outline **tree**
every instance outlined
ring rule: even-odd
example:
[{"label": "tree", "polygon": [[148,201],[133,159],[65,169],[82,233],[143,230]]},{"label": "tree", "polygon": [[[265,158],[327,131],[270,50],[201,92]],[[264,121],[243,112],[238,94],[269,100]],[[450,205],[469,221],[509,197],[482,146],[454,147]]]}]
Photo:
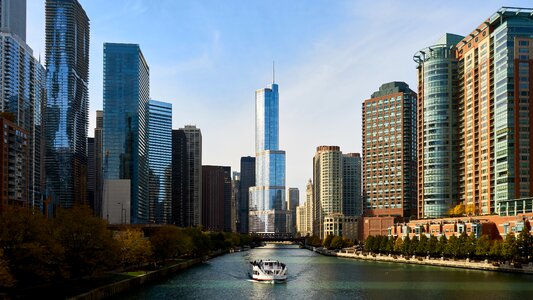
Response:
[{"label": "tree", "polygon": [[442,235],[439,239],[436,250],[435,251],[438,256],[445,256],[446,249],[448,244],[448,240],[446,236],[447,235]]},{"label": "tree", "polygon": [[334,236],[332,240],[331,241],[330,248],[334,249],[338,249],[342,248],[342,243],[343,245],[342,238],[339,236]]},{"label": "tree", "polygon": [[421,234],[415,253],[417,255],[423,256],[427,254],[429,252],[428,243],[428,239],[426,235],[425,234]]},{"label": "tree", "polygon": [[112,232],[108,230],[106,222],[94,216],[89,208],[85,206],[78,206],[68,209],[59,209],[56,217],[53,221],[54,232],[59,243],[64,249],[65,261],[71,276],[76,277],[95,274],[116,266],[117,243],[112,236]]},{"label": "tree", "polygon": [[193,248],[192,246],[191,255],[194,257],[203,257],[209,253],[213,248],[212,242],[209,237],[205,234],[198,228],[189,227],[183,230],[187,235],[191,237]]},{"label": "tree", "polygon": [[466,254],[468,257],[469,258],[475,255],[475,254],[477,247],[478,240],[474,234],[475,233],[471,233],[466,239],[464,246],[464,247]]},{"label": "tree", "polygon": [[342,246],[343,248],[352,247],[354,246],[354,242],[351,240],[345,237],[343,238],[342,239]]},{"label": "tree", "polygon": [[491,246],[490,253],[489,252],[490,257],[494,260],[501,260],[503,257],[503,242],[500,240],[494,240],[494,241]]},{"label": "tree", "polygon": [[518,245],[514,234],[512,233],[507,234],[507,235],[503,244],[502,255],[505,260],[510,260],[515,261],[518,256]]},{"label": "tree", "polygon": [[64,248],[57,241],[49,221],[44,218],[39,212],[33,212],[27,208],[17,207],[6,207],[0,218],[0,247],[3,251],[3,257],[12,276],[18,281],[19,285],[24,285],[37,284],[50,281],[56,278],[66,276],[64,262]]},{"label": "tree", "polygon": [[409,235],[408,235],[404,238],[401,249],[401,253],[405,256],[408,256],[410,254],[411,246],[411,241],[409,237]]},{"label": "tree", "polygon": [[449,239],[446,246],[444,250],[444,253],[446,256],[455,258],[459,257],[461,244],[459,240],[456,236],[452,235]]},{"label": "tree", "polygon": [[451,216],[461,216],[465,214],[465,205],[462,203],[460,203],[448,211],[448,214]]},{"label": "tree", "polygon": [[331,242],[332,241],[334,236],[332,235],[327,235],[323,242],[323,247],[326,248],[330,248]]},{"label": "tree", "polygon": [[479,258],[485,258],[490,254],[491,248],[491,241],[488,235],[483,235],[478,239],[475,250],[475,255]]},{"label": "tree", "polygon": [[471,216],[475,214],[475,205],[473,204],[467,204],[465,207],[465,213],[469,216]]},{"label": "tree", "polygon": [[153,253],[156,260],[161,260],[178,257],[178,256],[186,254],[193,246],[191,237],[187,236],[182,230],[175,226],[169,226],[164,226],[158,229],[150,238],[150,242],[152,246]]},{"label": "tree", "polygon": [[397,254],[401,254],[402,250],[403,239],[399,236],[398,236],[394,242],[393,251]]},{"label": "tree", "polygon": [[3,288],[7,288],[11,287],[15,285],[16,281],[10,272],[7,261],[4,258],[2,249],[0,249],[0,289]]},{"label": "tree", "polygon": [[120,248],[120,260],[123,266],[139,266],[146,263],[150,261],[152,256],[152,246],[149,240],[145,238],[143,233],[140,229],[134,228],[130,228],[126,230],[118,233],[116,237]]},{"label": "tree", "polygon": [[439,243],[438,239],[435,235],[431,235],[427,243],[427,250],[432,257],[436,257],[440,255],[441,253],[441,251],[439,251],[438,244]]},{"label": "tree", "polygon": [[526,225],[524,227],[518,236],[517,240],[517,244],[518,256],[522,262],[527,262],[529,261],[531,252],[533,248],[533,240],[529,230]]}]

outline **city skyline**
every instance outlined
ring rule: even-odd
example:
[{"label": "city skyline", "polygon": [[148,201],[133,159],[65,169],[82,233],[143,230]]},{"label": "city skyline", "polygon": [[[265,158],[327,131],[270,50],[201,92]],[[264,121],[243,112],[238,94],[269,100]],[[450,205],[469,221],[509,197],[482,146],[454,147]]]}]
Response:
[{"label": "city skyline", "polygon": [[[501,6],[529,6],[524,0],[482,6],[472,3],[453,2],[433,5],[429,7],[412,3],[405,9],[406,4],[385,2],[367,5],[342,2],[305,6],[301,3],[283,4],[274,1],[272,10],[264,5],[235,2],[223,7],[214,2],[196,3],[174,3],[170,1],[116,1],[110,2],[80,0],[91,20],[91,35],[89,95],[90,111],[89,136],[93,133],[96,109],[102,109],[102,51],[104,42],[128,42],[140,44],[151,66],[152,80],[152,98],[173,102],[173,128],[179,128],[186,124],[194,124],[203,130],[204,138],[204,163],[209,164],[224,164],[238,170],[240,157],[253,154],[254,141],[253,118],[253,90],[272,81],[270,71],[272,60],[276,61],[277,81],[285,87],[280,96],[280,126],[286,129],[280,134],[280,141],[287,153],[287,186],[298,187],[302,192],[312,171],[308,162],[318,144],[339,145],[348,152],[361,152],[361,102],[373,92],[372,87],[388,81],[400,80],[416,87],[416,64],[411,60],[414,53],[432,43],[446,32],[466,35]],[[34,51],[34,55],[44,61],[44,2],[35,0],[29,0],[28,5],[27,43]],[[159,22],[138,22],[139,18],[149,15]],[[238,7],[239,24],[229,18]],[[160,39],[162,34],[167,36],[163,47],[152,41]],[[469,18],[457,18],[460,11],[469,11]],[[259,13],[267,14],[265,20],[255,22]],[[402,14],[402,28],[398,28],[398,20],[394,15]],[[320,128],[314,123],[318,116],[323,117]],[[328,106],[319,105],[328,98]],[[159,34],[146,34],[152,29]],[[202,16],[197,20],[190,19],[197,15]],[[346,128],[334,133],[334,128]],[[167,12],[175,10],[176,16]],[[274,13],[281,14],[274,19]]]}]

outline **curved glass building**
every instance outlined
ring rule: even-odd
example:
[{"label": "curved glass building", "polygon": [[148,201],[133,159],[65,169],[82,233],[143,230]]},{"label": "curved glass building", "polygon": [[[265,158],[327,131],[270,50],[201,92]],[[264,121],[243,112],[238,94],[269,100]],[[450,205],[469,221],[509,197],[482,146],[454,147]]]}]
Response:
[{"label": "curved glass building", "polygon": [[250,197],[249,230],[252,233],[286,233],[287,215],[285,197],[285,151],[279,149],[279,97],[277,84],[272,84],[270,88],[264,88],[256,91],[256,186],[250,188]]},{"label": "curved glass building", "polygon": [[458,115],[457,104],[453,102],[457,94],[457,71],[458,65],[455,51],[455,47],[464,37],[447,33],[434,45],[421,50],[414,55],[414,59],[417,64],[419,88],[418,119],[418,218],[434,218],[441,217],[447,214],[450,208],[454,206],[458,200],[458,162],[457,125]]}]

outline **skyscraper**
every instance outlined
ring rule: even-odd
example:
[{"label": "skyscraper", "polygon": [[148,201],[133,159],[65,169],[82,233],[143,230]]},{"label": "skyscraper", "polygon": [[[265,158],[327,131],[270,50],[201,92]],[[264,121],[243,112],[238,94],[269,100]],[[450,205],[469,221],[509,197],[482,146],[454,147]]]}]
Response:
[{"label": "skyscraper", "polygon": [[347,154],[343,154],[342,170],[343,178],[343,214],[346,216],[362,216],[363,205],[362,200],[362,179],[361,174],[362,168],[361,161],[361,157],[359,153],[349,153]]},{"label": "skyscraper", "polygon": [[238,206],[240,195],[240,189],[241,191],[240,182],[240,173],[234,171],[232,174],[231,187],[232,185],[231,206],[231,232],[238,232],[240,231],[237,231],[238,221],[237,223],[239,211],[238,210]]},{"label": "skyscraper", "polygon": [[126,44],[104,43],[104,68],[103,125],[104,181],[126,179],[131,180],[131,223],[147,223],[149,219],[148,155],[147,134],[148,123],[147,116],[147,109],[149,98],[149,68],[138,44]]},{"label": "skyscraper", "polygon": [[103,201],[103,181],[104,183],[103,174],[103,110],[96,110],[96,126],[94,130],[95,164],[95,180],[94,203],[94,211],[95,215],[103,218],[103,209],[102,205]]},{"label": "skyscraper", "polygon": [[69,208],[75,203],[86,203],[88,108],[89,51],[89,20],[78,0],[46,0],[45,8],[46,14],[46,105],[45,113],[44,132],[45,139],[46,183],[47,193],[63,207]]},{"label": "skyscraper", "polygon": [[414,59],[418,64],[418,126],[418,217],[441,217],[447,214],[449,209],[458,203],[458,114],[456,101],[458,93],[457,82],[457,70],[458,66],[455,45],[464,37],[447,33],[433,46],[423,49],[414,55]]},{"label": "skyscraper", "polygon": [[10,120],[25,131],[28,138],[28,161],[29,169],[27,173],[29,177],[25,182],[25,200],[27,205],[42,210],[42,193],[44,177],[44,159],[42,117],[42,106],[45,102],[45,68],[33,57],[32,50],[25,42],[26,0],[1,0],[0,6],[0,111],[11,115]]},{"label": "skyscraper", "polygon": [[363,102],[363,176],[364,211],[365,216],[382,217],[380,216],[408,217],[416,214],[416,187],[417,183],[416,170],[416,93],[412,91],[405,82],[391,82],[382,85],[377,92],[373,93],[371,97]]},{"label": "skyscraper", "polygon": [[202,166],[202,225],[209,230],[220,231],[231,231],[231,217],[230,213],[231,193],[231,167],[215,166]]},{"label": "skyscraper", "polygon": [[237,227],[237,231],[241,233],[248,233],[249,229],[248,222],[249,224],[249,188],[255,186],[255,157],[246,156],[248,157],[241,157],[240,164],[240,187],[238,208]]},{"label": "skyscraper", "polygon": [[171,223],[172,219],[172,195],[171,191],[172,163],[172,104],[154,100],[149,100],[148,105],[148,155],[149,177],[149,205],[150,209],[149,220],[152,223]]},{"label": "skyscraper", "polygon": [[18,36],[23,42],[26,42],[26,0],[0,0],[0,31],[6,33],[11,33]]},{"label": "skyscraper", "polygon": [[88,137],[87,142],[88,149],[87,153],[87,201],[92,211],[96,213],[95,206],[95,202],[96,180],[96,156],[95,137]]},{"label": "skyscraper", "polygon": [[296,209],[299,205],[299,189],[297,188],[288,188],[287,193],[287,208],[289,212],[289,220],[288,224],[289,224],[288,232],[292,234],[296,234],[296,225],[297,213]]},{"label": "skyscraper", "polygon": [[343,214],[343,203],[342,198],[343,194],[342,185],[342,153],[339,146],[318,146],[313,161],[313,179],[314,185],[313,198],[315,213],[314,219],[316,223],[314,224],[315,230],[321,238],[324,237],[324,218],[330,215]]},{"label": "skyscraper", "polygon": [[287,214],[285,198],[285,151],[279,150],[279,102],[278,85],[273,83],[270,88],[265,88],[257,90],[255,94],[256,108],[256,129],[255,133],[256,137],[256,181],[255,186],[250,188],[249,227],[249,232],[254,233],[287,233]]},{"label": "skyscraper", "polygon": [[200,129],[195,126],[188,125],[178,130],[173,130],[172,135],[172,201],[173,223],[181,227],[194,227],[202,224],[202,137]]}]

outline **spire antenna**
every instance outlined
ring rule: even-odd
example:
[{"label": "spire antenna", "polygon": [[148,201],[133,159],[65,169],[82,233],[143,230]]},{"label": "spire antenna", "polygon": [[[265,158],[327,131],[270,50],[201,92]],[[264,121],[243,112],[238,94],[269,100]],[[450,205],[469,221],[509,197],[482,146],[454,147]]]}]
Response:
[{"label": "spire antenna", "polygon": [[275,84],[275,61],[273,61],[273,82],[271,83]]}]

